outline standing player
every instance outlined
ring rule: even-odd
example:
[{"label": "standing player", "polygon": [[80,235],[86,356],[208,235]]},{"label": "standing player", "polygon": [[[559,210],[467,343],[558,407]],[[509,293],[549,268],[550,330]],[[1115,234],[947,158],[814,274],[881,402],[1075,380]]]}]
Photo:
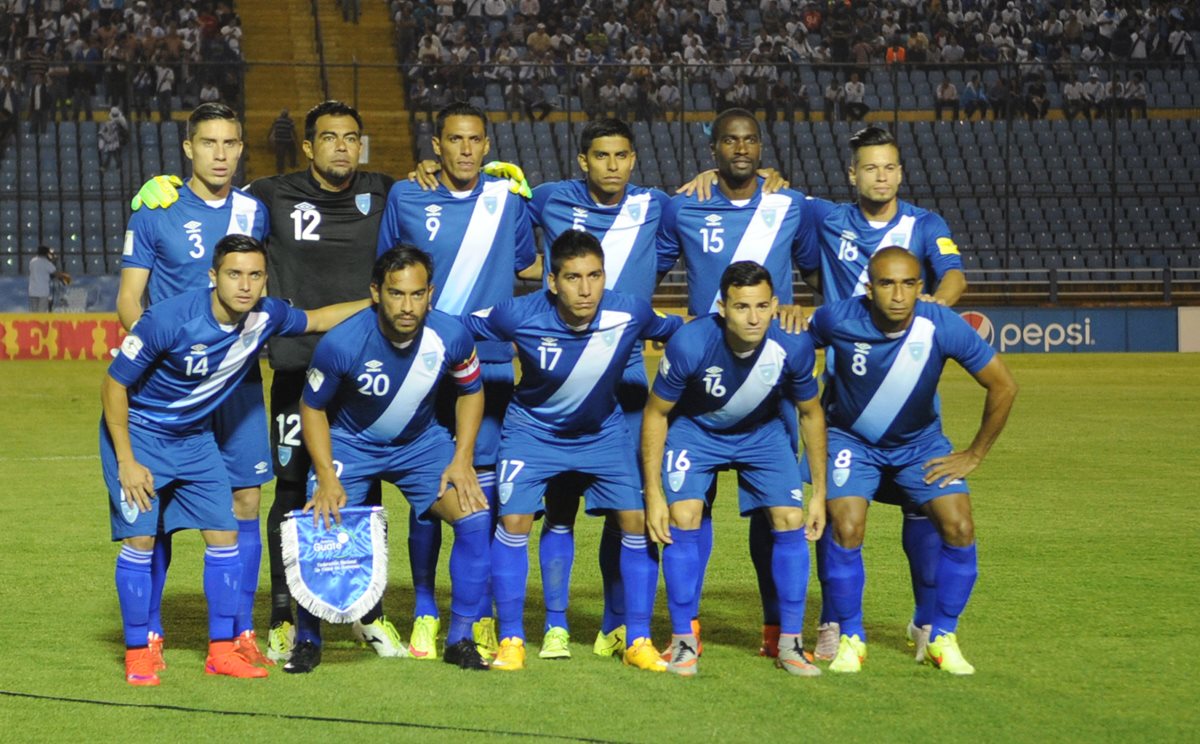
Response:
[{"label": "standing player", "polygon": [[[814,377],[815,353],[807,335],[786,334],[772,319],[778,308],[768,271],[752,261],[733,262],[722,274],[717,314],[702,316],[687,324],[668,341],[644,416],[642,455],[648,532],[656,542],[664,543],[663,566],[671,612],[672,634],[668,671],[689,677],[698,671],[698,643],[691,624],[699,600],[693,596],[699,587],[699,527],[710,487],[718,469],[731,468],[739,472],[741,513],[765,512],[772,526],[773,570],[782,621],[776,665],[797,676],[815,676],[821,673],[804,655],[801,639],[809,567],[807,540],[817,540],[824,527],[824,490],[825,424]],[[807,517],[802,506],[803,484],[795,460],[795,447],[778,413],[784,397],[798,408],[806,453],[814,466],[814,487]]]},{"label": "standing player", "polygon": [[[428,255],[407,245],[386,252],[375,264],[370,288],[375,307],[363,310],[322,339],[314,355],[301,407],[305,443],[315,465],[306,510],[326,519],[337,518],[339,507],[364,503],[371,484],[381,478],[395,483],[416,512],[451,523],[456,536],[450,560],[453,621],[447,639],[444,660],[468,669],[488,670],[471,635],[489,571],[488,544],[490,517],[472,466],[474,444],[485,405],[473,338],[456,318],[431,309],[433,267]],[[320,661],[320,620],[301,607],[296,646],[284,670],[291,673],[310,672]],[[440,381],[451,380],[457,389],[455,438],[434,419],[434,402]]]},{"label": "standing player", "polygon": [[528,571],[527,543],[535,516],[543,510],[543,499],[550,481],[572,481],[567,492],[584,491],[588,513],[615,511],[622,533],[620,560],[626,614],[627,640],[623,663],[652,671],[666,670],[648,635],[657,581],[657,562],[647,539],[636,457],[629,444],[631,437],[616,399],[616,390],[633,346],[645,338],[665,339],[681,326],[681,318],[657,315],[647,301],[605,290],[604,257],[598,240],[590,234],[568,230],[552,244],[548,290],[509,300],[465,318],[476,338],[516,344],[523,374],[507,411],[500,442],[498,495],[500,520],[492,546],[492,578],[502,641],[491,668],[508,671],[525,667],[523,615]]},{"label": "standing player", "polygon": [[124,542],[116,563],[115,581],[124,625],[127,683],[143,686],[160,684],[161,659],[148,646],[152,587],[151,554],[159,526],[169,534],[180,529],[200,529],[205,542],[204,590],[208,605],[210,642],[205,672],[240,677],[264,677],[268,672],[252,665],[235,641],[239,586],[244,572],[239,560],[239,529],[229,500],[230,484],[212,429],[213,416],[257,365],[257,354],[270,337],[326,330],[367,303],[348,303],[303,313],[276,299],[261,297],[266,281],[266,257],[261,243],[247,236],[230,235],[215,243],[209,276],[215,288],[187,290],[152,306],[123,343],[102,385],[103,420],[100,429],[101,460],[109,496],[113,539]]},{"label": "standing player", "polygon": [[[440,186],[427,192],[414,182],[398,181],[390,191],[378,235],[377,254],[382,254],[399,243],[413,244],[431,255],[434,265],[435,309],[454,315],[477,311],[512,297],[514,275],[540,280],[540,272],[525,200],[510,192],[509,182],[479,172],[490,145],[486,132],[486,115],[476,107],[460,102],[447,106],[438,113],[432,147],[441,160]],[[512,352],[510,344],[493,341],[478,344],[486,407],[473,458],[480,484],[490,503],[493,499],[500,426],[513,385]],[[416,600],[409,652],[417,659],[436,659],[440,622],[433,590],[441,536],[440,523],[422,521],[416,513],[410,516],[409,546]],[[489,607],[482,608],[478,636],[486,652],[495,652],[496,640]]]},{"label": "standing player", "polygon": [[[241,125],[232,109],[220,103],[204,103],[190,113],[183,149],[192,166],[192,176],[179,188],[179,206],[172,210],[138,211],[132,215],[126,234],[117,306],[120,322],[130,332],[142,315],[143,296],[153,305],[187,291],[210,286],[213,247],[227,234],[249,235],[261,241],[267,229],[264,204],[231,185],[242,151]],[[261,375],[254,366],[215,415],[214,429],[231,486],[242,560],[236,629],[238,647],[253,663],[269,662],[257,648],[252,616],[261,552],[258,512],[262,485],[271,479]],[[155,543],[149,623],[150,646],[161,664],[163,638],[161,599],[170,557],[170,536],[164,532]]]},{"label": "standing player", "polygon": [[[918,302],[922,289],[920,261],[903,247],[886,247],[875,252],[869,263],[865,295],[821,307],[812,317],[809,330],[816,345],[834,351],[832,373],[824,395],[828,420],[829,517],[834,536],[827,555],[826,582],[841,633],[831,671],[858,672],[867,653],[862,616],[864,577],[861,549],[869,503],[885,476],[932,520],[943,540],[935,570],[937,592],[925,658],[939,668],[957,675],[974,674],[974,668],[962,657],[956,638],[957,620],[966,605],[977,575],[974,529],[965,477],[978,467],[1002,431],[1018,388],[1006,366],[986,343],[956,313],[934,302]],[[938,382],[946,359],[955,359],[987,390],[982,422],[969,448],[956,452],[942,431],[936,398]]]}]

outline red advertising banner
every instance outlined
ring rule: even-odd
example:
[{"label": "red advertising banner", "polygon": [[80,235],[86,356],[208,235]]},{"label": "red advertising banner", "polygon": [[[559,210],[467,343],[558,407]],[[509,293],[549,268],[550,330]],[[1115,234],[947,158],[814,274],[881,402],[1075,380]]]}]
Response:
[{"label": "red advertising banner", "polygon": [[0,361],[12,360],[110,360],[110,350],[118,347],[126,334],[114,313],[91,314],[0,314]]}]

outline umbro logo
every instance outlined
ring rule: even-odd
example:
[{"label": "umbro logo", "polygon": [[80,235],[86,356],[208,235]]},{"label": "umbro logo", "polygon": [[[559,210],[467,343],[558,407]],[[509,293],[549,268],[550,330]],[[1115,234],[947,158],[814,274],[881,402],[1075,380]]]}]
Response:
[{"label": "umbro logo", "polygon": [[543,345],[548,346],[553,346],[557,345],[557,339],[549,337],[543,337],[541,340]]},{"label": "umbro logo", "polygon": [[858,236],[852,231],[848,230],[844,230],[841,234],[842,239],[852,241],[857,240]]},{"label": "umbro logo", "polygon": [[440,205],[434,204],[425,207],[425,213],[430,216],[435,216],[440,215],[443,209]]},{"label": "umbro logo", "polygon": [[722,220],[721,216],[714,214],[710,214],[705,217],[705,224],[708,226],[719,226]]},{"label": "umbro logo", "polygon": [[376,360],[370,360],[365,363],[366,369],[371,372],[377,372],[381,370],[383,366],[383,362]]},{"label": "umbro logo", "polygon": [[720,375],[723,373],[723,369],[718,366],[713,366],[706,369],[705,372],[708,375]]},{"label": "umbro logo", "polygon": [[854,345],[857,351],[869,352],[871,350],[871,346],[869,343],[857,342]]},{"label": "umbro logo", "polygon": [[199,229],[203,224],[199,221],[193,220],[184,224],[183,227],[188,231],[194,231]]},{"label": "umbro logo", "polygon": [[310,203],[306,202],[301,202],[295,205],[296,209],[304,211],[316,209],[316,206]]},{"label": "umbro logo", "polygon": [[200,354],[204,353],[208,347],[203,344],[194,344],[190,349],[193,353]]},{"label": "umbro logo", "polygon": [[586,218],[588,215],[588,210],[584,208],[577,207],[573,207],[572,211],[575,217],[579,217]]}]

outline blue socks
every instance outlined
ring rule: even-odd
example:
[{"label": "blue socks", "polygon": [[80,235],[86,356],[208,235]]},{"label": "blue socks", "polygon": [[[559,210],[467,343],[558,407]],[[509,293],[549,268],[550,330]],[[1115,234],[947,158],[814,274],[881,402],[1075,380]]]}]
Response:
[{"label": "blue socks", "polygon": [[599,565],[602,579],[604,602],[601,631],[606,634],[625,624],[625,609],[624,588],[620,570],[621,534],[619,527],[610,526],[606,521],[603,529],[599,546]]},{"label": "blue socks", "polygon": [[851,549],[843,548],[834,541],[830,539],[826,556],[827,585],[826,590],[835,611],[841,634],[851,636],[857,635],[861,640],[867,641],[863,622],[862,602],[865,580],[861,546]]},{"label": "blue socks", "polygon": [[161,603],[171,557],[172,537],[168,534],[159,532],[156,536],[150,566],[151,587],[149,598],[149,630],[161,636],[164,635],[161,614]]},{"label": "blue socks", "polygon": [[566,614],[569,603],[569,591],[575,551],[573,528],[567,525],[556,525],[544,520],[539,546],[539,557],[546,614],[545,629],[556,627],[568,628]]},{"label": "blue socks", "polygon": [[498,525],[490,550],[492,585],[499,627],[498,634],[501,639],[512,637],[524,639],[523,614],[526,595],[526,585],[529,569],[528,545],[529,535],[517,535],[507,532],[502,525]]},{"label": "blue socks", "polygon": [[123,545],[116,560],[115,583],[122,617],[125,645],[129,648],[146,647],[149,629],[149,614],[152,590],[151,561],[152,552],[137,550],[127,545]]},{"label": "blue socks", "polygon": [[936,575],[937,596],[936,601],[936,609],[932,619],[931,642],[943,635],[956,632],[957,622],[969,599],[978,573],[976,544],[963,547],[957,547],[946,544],[941,548]]},{"label": "blue socks", "polygon": [[751,512],[749,530],[749,550],[756,573],[759,591],[763,607],[763,625],[780,625],[779,599],[776,593],[776,584],[772,573],[774,541],[769,517],[762,508]]},{"label": "blue socks", "polygon": [[933,623],[933,616],[936,611],[937,593],[936,576],[939,558],[943,544],[936,527],[931,520],[920,514],[906,512],[903,519],[902,542],[909,564],[915,607],[912,623],[918,627]]},{"label": "blue socks", "polygon": [[208,608],[210,642],[231,640],[235,637],[234,627],[238,606],[239,585],[242,569],[237,544],[229,546],[207,546],[204,555],[203,586]]},{"label": "blue socks", "polygon": [[623,533],[621,542],[620,567],[624,583],[627,635],[627,645],[632,646],[633,642],[640,638],[648,638],[650,634],[650,623],[657,585],[658,569],[656,555],[651,549],[648,538],[643,534]]},{"label": "blue socks", "polygon": [[671,527],[672,543],[664,547],[662,553],[662,568],[666,586],[672,633],[678,635],[687,635],[691,633],[691,621],[695,615],[693,610],[698,608],[698,574],[700,565],[699,550],[703,529],[688,530],[677,527]]},{"label": "blue socks", "polygon": [[830,546],[834,544],[832,525],[827,524],[826,528],[817,542],[815,546],[817,573],[821,591],[821,609],[819,619],[820,624],[838,622],[838,614],[833,603],[828,576],[830,560],[829,555]]},{"label": "blue socks", "polygon": [[446,642],[448,646],[466,638],[472,638],[472,625],[479,615],[478,606],[483,597],[489,571],[489,554],[488,535],[490,524],[490,514],[486,511],[480,511],[462,518],[452,524],[455,537],[450,556],[449,567],[451,582],[451,623]]},{"label": "blue socks", "polygon": [[425,521],[419,519],[419,515],[410,509],[409,522],[408,548],[415,599],[414,617],[427,616],[439,617],[436,601],[435,588],[437,565],[442,541],[441,522],[437,520]]},{"label": "blue socks", "polygon": [[[489,506],[489,527],[487,531],[487,537],[489,546],[498,522],[498,512],[499,504],[496,489],[496,475],[493,469],[477,470],[477,478],[482,492]],[[493,617],[493,600],[491,586],[490,570],[486,570],[484,578],[485,582],[480,599],[477,620]]]},{"label": "blue socks", "polygon": [[706,510],[701,519],[700,527],[698,531],[698,540],[697,545],[699,565],[696,580],[696,588],[693,603],[693,617],[698,617],[700,604],[707,568],[713,548],[713,529],[711,513]]},{"label": "blue socks", "polygon": [[236,636],[247,630],[254,630],[253,611],[254,601],[258,583],[262,549],[260,522],[258,517],[247,520],[238,519],[238,547],[241,570],[238,604],[234,630]]},{"label": "blue socks", "polygon": [[805,530],[802,528],[788,531],[773,531],[774,545],[772,560],[772,571],[776,587],[780,612],[780,634],[800,634],[803,624],[810,563],[805,535]]},{"label": "blue socks", "polygon": [[322,644],[320,625],[320,619],[313,615],[302,606],[297,605],[297,618],[296,636],[295,640],[297,644],[304,642],[310,642],[320,647]]}]

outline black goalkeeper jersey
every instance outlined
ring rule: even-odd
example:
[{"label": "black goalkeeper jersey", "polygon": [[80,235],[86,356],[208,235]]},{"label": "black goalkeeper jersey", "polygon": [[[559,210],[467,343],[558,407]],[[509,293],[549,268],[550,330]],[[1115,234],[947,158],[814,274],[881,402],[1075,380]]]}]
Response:
[{"label": "black goalkeeper jersey", "polygon": [[[262,178],[251,183],[246,190],[267,205],[270,220],[267,244],[269,295],[290,300],[296,308],[312,309],[330,304],[360,299],[368,296],[371,271],[375,261],[378,232],[388,193],[394,182],[392,177],[374,172],[358,172],[348,188],[339,192],[325,191],[306,169],[300,172]],[[269,346],[269,358],[272,369],[288,371],[306,369],[321,335],[311,334],[292,338],[273,337]]]}]

